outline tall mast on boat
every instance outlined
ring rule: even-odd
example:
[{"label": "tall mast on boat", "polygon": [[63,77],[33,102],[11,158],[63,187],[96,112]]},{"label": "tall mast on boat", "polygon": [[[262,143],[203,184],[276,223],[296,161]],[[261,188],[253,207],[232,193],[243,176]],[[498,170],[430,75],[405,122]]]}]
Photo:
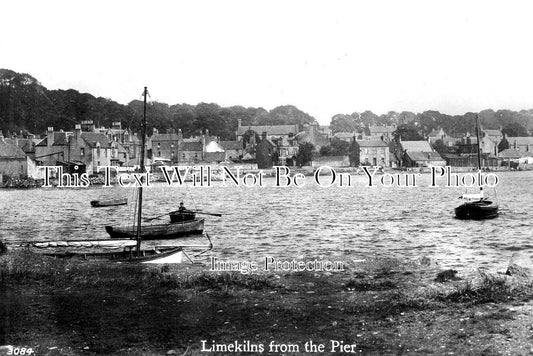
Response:
[{"label": "tall mast on boat", "polygon": [[480,144],[480,140],[479,127],[480,125],[479,120],[479,116],[480,115],[476,114],[476,128],[477,146],[477,155],[478,165],[478,169],[481,170],[481,159]]},{"label": "tall mast on boat", "polygon": [[[141,124],[141,133],[142,137],[141,141],[140,164],[140,172],[141,174],[145,172],[144,161],[145,150],[146,132],[146,115],[147,93],[147,87],[144,87],[143,95],[144,99],[143,118]],[[136,253],[138,257],[140,255],[141,235],[141,229],[142,207],[142,191],[143,193],[142,184],[138,189],[138,202],[137,221],[136,244]]]}]

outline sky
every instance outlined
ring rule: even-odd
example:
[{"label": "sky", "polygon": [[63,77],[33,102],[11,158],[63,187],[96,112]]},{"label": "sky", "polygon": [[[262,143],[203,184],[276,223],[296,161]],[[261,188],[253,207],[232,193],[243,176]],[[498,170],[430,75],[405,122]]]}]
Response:
[{"label": "sky", "polygon": [[72,89],[111,99],[123,104],[141,98],[143,87],[147,86],[153,100],[170,104],[212,102],[225,106],[263,107],[268,110],[280,105],[294,105],[314,117],[322,124],[328,124],[333,115],[370,110],[379,115],[388,112],[437,110],[451,115],[491,108],[517,110],[533,108],[533,22],[531,17],[533,6],[526,1],[399,1],[296,1],[228,1],[224,0],[170,1],[105,0],[81,1],[20,1],[3,1],[0,25],[0,67],[30,74],[49,89]]}]

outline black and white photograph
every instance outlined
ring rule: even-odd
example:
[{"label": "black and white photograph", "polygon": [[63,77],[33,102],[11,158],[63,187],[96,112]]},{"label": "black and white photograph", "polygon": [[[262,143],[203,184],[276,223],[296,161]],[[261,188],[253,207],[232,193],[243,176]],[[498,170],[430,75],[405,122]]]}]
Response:
[{"label": "black and white photograph", "polygon": [[83,355],[533,355],[533,74],[533,5],[527,1],[444,1],[202,0],[110,1],[25,0],[2,2],[0,25],[0,356]]}]

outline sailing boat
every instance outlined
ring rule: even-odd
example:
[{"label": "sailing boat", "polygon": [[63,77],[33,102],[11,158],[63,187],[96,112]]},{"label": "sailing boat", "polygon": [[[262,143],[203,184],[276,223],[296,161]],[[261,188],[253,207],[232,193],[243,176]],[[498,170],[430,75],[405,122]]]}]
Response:
[{"label": "sailing boat", "polygon": [[[10,241],[11,246],[17,248],[29,248],[35,252],[58,257],[78,257],[94,259],[101,259],[130,262],[153,263],[180,263],[183,255],[188,258],[192,263],[192,259],[187,255],[183,249],[185,247],[198,247],[212,249],[212,244],[208,234],[206,236],[209,241],[209,245],[195,245],[181,246],[171,245],[162,246],[155,243],[145,244],[144,249],[141,249],[141,241],[146,233],[141,228],[142,204],[142,186],[138,188],[138,203],[136,240],[130,238],[119,240],[73,240],[51,241]],[[140,162],[141,172],[144,172],[144,151],[146,136],[146,101],[147,89],[145,86],[144,91],[144,112],[142,124],[142,141]],[[201,228],[203,229],[203,218]]]},{"label": "sailing boat", "polygon": [[[459,198],[467,200],[462,204],[455,208],[455,216],[457,219],[468,220],[480,220],[496,218],[499,214],[499,209],[498,205],[489,200],[484,196],[483,187],[480,187],[480,192],[476,194],[464,194]],[[476,126],[477,148],[478,168],[481,172],[480,134],[479,136],[479,116],[476,114]]]},{"label": "sailing boat", "polygon": [[[172,221],[162,224],[142,225],[142,213],[143,191],[142,184],[138,188],[137,219],[136,226],[106,226],[105,229],[112,239],[122,239],[135,238],[137,242],[137,249],[140,249],[140,240],[159,240],[172,239],[178,237],[196,234],[202,234],[204,229],[204,218],[198,218],[194,215],[177,214],[182,218],[177,220],[175,212],[168,213]],[[145,172],[144,161],[146,134],[146,112],[147,88],[145,87],[143,95],[144,97],[144,108],[142,125],[142,137],[140,159],[140,165],[141,175]]]}]

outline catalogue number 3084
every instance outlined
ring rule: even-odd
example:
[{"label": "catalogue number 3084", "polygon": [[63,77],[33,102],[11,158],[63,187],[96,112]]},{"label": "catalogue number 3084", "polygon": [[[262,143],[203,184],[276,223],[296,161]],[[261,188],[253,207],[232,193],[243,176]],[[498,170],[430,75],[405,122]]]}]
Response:
[{"label": "catalogue number 3084", "polygon": [[35,352],[32,348],[20,347],[8,347],[7,351],[7,355],[33,355]]}]

